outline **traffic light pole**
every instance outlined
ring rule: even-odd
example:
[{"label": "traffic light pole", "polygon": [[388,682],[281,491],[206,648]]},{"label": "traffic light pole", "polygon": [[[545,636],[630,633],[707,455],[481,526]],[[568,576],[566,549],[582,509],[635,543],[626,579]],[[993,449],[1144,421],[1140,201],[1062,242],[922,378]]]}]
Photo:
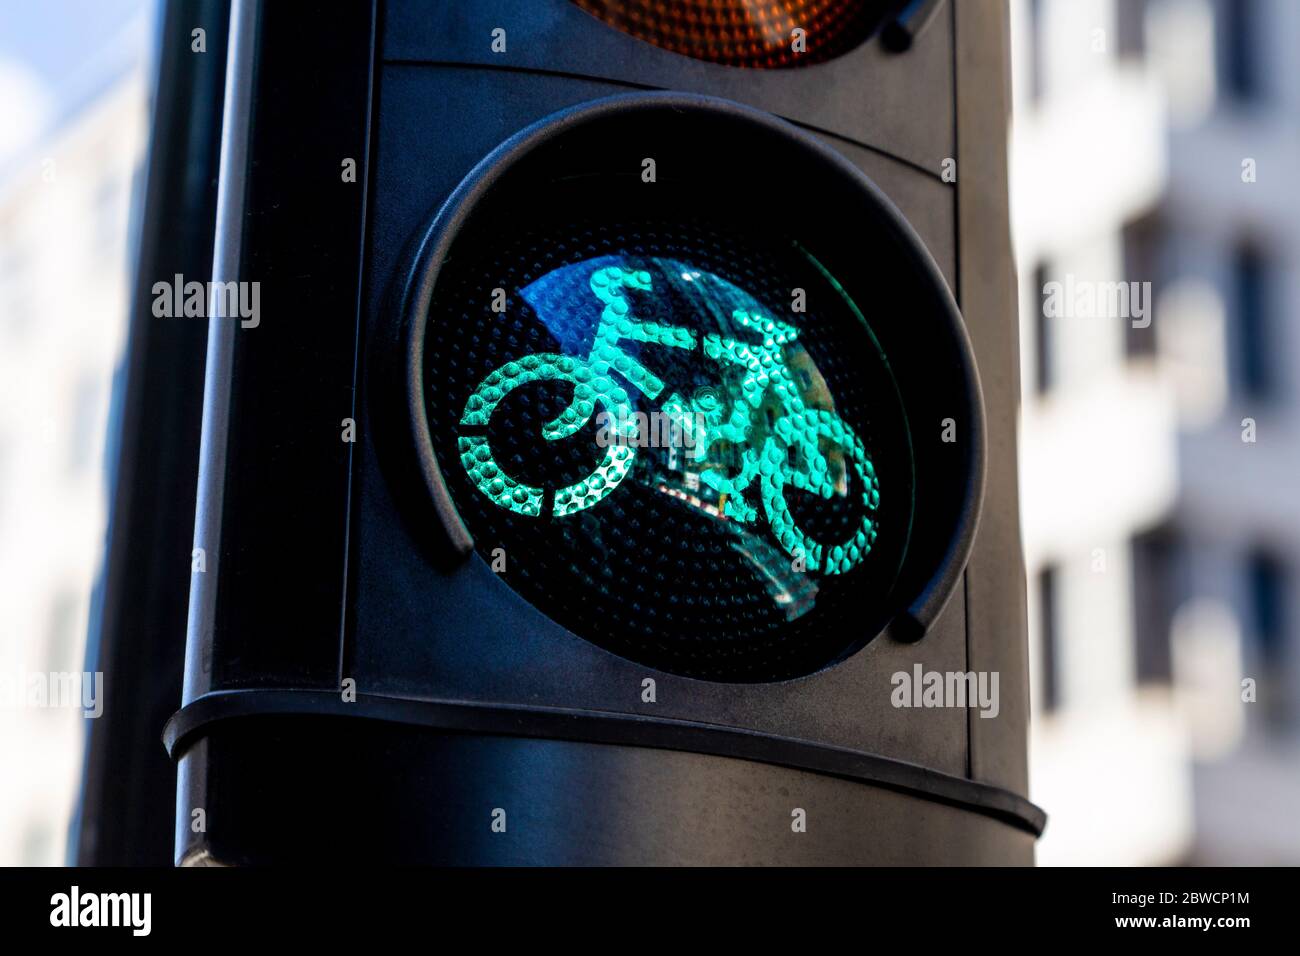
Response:
[{"label": "traffic light pole", "polygon": [[970,668],[1002,674],[1004,721],[981,720],[973,712],[968,716],[972,776],[1021,794],[1028,793],[1027,736],[1029,717],[1029,673],[1024,570],[1019,517],[1017,430],[1020,380],[1017,287],[1010,244],[1007,137],[1011,109],[1007,9],[995,0],[952,4],[956,34],[955,83],[957,153],[958,295],[981,375],[989,450],[984,502],[985,521],[973,547],[965,584],[970,605],[980,611],[967,620]]},{"label": "traffic light pole", "polygon": [[[69,854],[78,865],[165,865],[171,861],[175,767],[158,744],[158,728],[175,709],[181,689],[201,415],[206,325],[201,319],[158,319],[152,312],[154,282],[180,274],[200,283],[210,278],[216,202],[217,164],[229,4],[224,0],[164,4],[159,20],[146,185],[135,242],[136,271],[125,356],[115,399],[114,425],[109,440],[111,513],[104,572],[94,594],[88,643],[88,670],[103,672],[114,704],[88,726],[84,772]],[[191,48],[193,30],[204,30],[204,55],[195,55]]]},{"label": "traffic light pole", "polygon": [[[350,858],[439,863],[691,863],[1028,864],[1045,816],[1026,799],[1027,667],[1015,476],[1016,316],[1006,201],[1006,14],[995,1],[927,6],[900,53],[871,38],[819,64],[767,70],[698,62],[608,26],[566,0],[534,5],[491,0],[443,13],[400,0],[320,17],[250,0],[233,5],[216,278],[259,285],[260,316],[212,319],[195,544],[207,561],[192,583],[184,697],[164,736],[178,767],[177,862],[245,864]],[[543,434],[542,421],[628,405],[631,389],[704,415],[711,453],[741,456],[701,478],[644,450],[608,449],[594,479],[565,459],[528,459],[511,436]],[[730,426],[707,417],[702,374],[732,389]],[[610,377],[591,329],[611,329]],[[790,307],[792,289],[810,293],[812,312]],[[742,420],[743,400],[773,417]]]}]

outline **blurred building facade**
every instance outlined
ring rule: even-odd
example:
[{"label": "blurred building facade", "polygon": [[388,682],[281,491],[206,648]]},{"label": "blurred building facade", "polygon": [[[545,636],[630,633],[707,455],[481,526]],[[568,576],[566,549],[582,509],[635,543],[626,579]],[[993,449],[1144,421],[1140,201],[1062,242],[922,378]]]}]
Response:
[{"label": "blurred building facade", "polygon": [[[1031,793],[1052,817],[1039,851],[1040,863],[1131,863],[1174,859],[1186,850],[1191,830],[1189,746],[1170,688],[1143,684],[1138,675],[1138,536],[1166,521],[1176,501],[1176,423],[1173,391],[1151,364],[1132,360],[1127,343],[1134,320],[1094,301],[1099,287],[1125,277],[1125,233],[1159,203],[1169,175],[1164,146],[1165,108],[1158,82],[1145,62],[1129,53],[1133,42],[1116,0],[1017,0],[1012,11],[1014,119],[1011,152],[1012,217],[1021,287],[1021,354],[1022,358],[1021,481],[1031,644]],[[1078,293],[1087,288],[1095,294],[1091,309]]]},{"label": "blurred building facade", "polygon": [[[0,487],[0,700],[0,749],[5,785],[0,788],[0,864],[61,865],[80,778],[85,727],[79,682],[72,699],[48,694],[60,676],[85,672],[85,639],[94,583],[102,561],[106,523],[105,443],[116,368],[122,353],[129,294],[129,222],[134,185],[142,163],[148,125],[142,48],[135,63],[96,82],[97,95],[64,118],[51,117],[52,130],[5,163],[0,185]],[[111,699],[112,687],[102,688],[102,699]]]},{"label": "blurred building facade", "polygon": [[[1173,657],[1194,708],[1196,835],[1192,860],[1212,863],[1300,863],[1300,622],[1294,598],[1300,555],[1300,397],[1295,383],[1300,364],[1300,338],[1292,318],[1300,313],[1300,193],[1293,174],[1300,163],[1300,64],[1294,50],[1300,35],[1300,5],[1288,0],[1224,0],[1172,3],[1148,2],[1147,31],[1171,101],[1170,187],[1154,224],[1164,285],[1156,318],[1158,352],[1178,375],[1182,426],[1179,446],[1180,496],[1175,528],[1175,588],[1184,600],[1172,619]],[[1235,681],[1220,680],[1216,672],[1231,668]]]},{"label": "blurred building facade", "polygon": [[1300,6],[1285,0],[1016,0],[1011,7],[1015,81],[1012,189],[1022,307],[1022,505],[1028,573],[1034,720],[1031,760],[1034,796],[1053,816],[1039,852],[1042,863],[1296,862],[1300,855],[1300,751],[1295,733],[1297,618],[1291,597],[1300,519],[1291,476],[1300,473],[1300,398],[1288,386],[1291,370],[1300,368],[1300,345],[1283,320],[1299,302],[1300,194],[1287,179],[1300,147],[1298,70],[1288,44],[1300,34]]}]

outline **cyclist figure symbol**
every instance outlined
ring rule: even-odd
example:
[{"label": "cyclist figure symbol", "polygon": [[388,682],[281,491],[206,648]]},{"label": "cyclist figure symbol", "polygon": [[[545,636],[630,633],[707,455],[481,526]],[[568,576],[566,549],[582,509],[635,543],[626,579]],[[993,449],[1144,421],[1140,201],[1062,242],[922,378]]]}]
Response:
[{"label": "cyclist figure symbol", "polygon": [[[555,441],[572,436],[602,411],[614,438],[591,473],[554,493],[552,513],[557,520],[592,507],[613,493],[632,470],[637,454],[637,420],[627,388],[634,388],[651,401],[659,401],[667,384],[620,345],[628,341],[684,350],[702,349],[705,356],[722,367],[739,367],[740,393],[728,409],[707,389],[686,400],[675,390],[659,403],[666,417],[678,427],[695,459],[706,459],[700,480],[720,494],[728,517],[746,525],[758,521],[758,510],[746,501],[746,492],[757,480],[762,512],[781,547],[808,569],[830,575],[846,572],[866,558],[877,536],[874,518],[879,505],[879,483],[871,460],[854,432],[836,413],[807,406],[785,359],[785,347],[797,341],[797,329],[752,310],[733,310],[731,323],[753,334],[754,342],[637,319],[627,292],[652,292],[652,276],[646,271],[604,265],[591,272],[588,285],[603,307],[590,352],[585,358],[555,353],[536,353],[508,362],[491,372],[469,396],[459,424],[478,430],[457,439],[461,461],[476,488],[497,505],[523,516],[541,516],[545,490],[510,477],[497,461],[484,430],[495,410],[508,393],[531,382],[562,381],[574,388],[571,403],[541,430],[543,439]],[[854,478],[862,516],[843,540],[822,543],[803,530],[792,515],[785,496],[789,486],[829,501],[837,492],[837,479],[829,452]],[[718,442],[740,450],[740,465],[733,475],[706,460]],[[774,401],[780,412],[765,429],[754,426],[760,409]]]}]

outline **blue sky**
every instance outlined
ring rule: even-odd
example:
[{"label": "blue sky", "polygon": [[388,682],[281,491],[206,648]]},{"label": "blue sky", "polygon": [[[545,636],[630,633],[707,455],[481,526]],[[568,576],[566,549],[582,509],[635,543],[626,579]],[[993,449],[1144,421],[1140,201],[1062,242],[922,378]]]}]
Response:
[{"label": "blue sky", "polygon": [[0,127],[0,176],[71,116],[97,98],[131,67],[149,67],[158,0],[0,0],[0,107],[3,111]]},{"label": "blue sky", "polygon": [[142,16],[152,28],[155,0],[8,0],[0,4],[0,58],[22,61],[47,85],[61,105],[66,105],[66,97],[79,95],[81,91],[72,88],[88,66],[95,63],[108,45],[119,41],[119,35]]}]

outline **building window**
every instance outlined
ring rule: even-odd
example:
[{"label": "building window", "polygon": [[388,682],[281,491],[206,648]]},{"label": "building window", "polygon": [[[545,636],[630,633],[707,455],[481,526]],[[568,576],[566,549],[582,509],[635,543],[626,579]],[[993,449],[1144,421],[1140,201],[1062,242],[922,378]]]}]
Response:
[{"label": "building window", "polygon": [[1033,275],[1034,288],[1033,293],[1035,329],[1035,354],[1034,387],[1038,393],[1046,393],[1055,385],[1053,353],[1054,337],[1053,321],[1047,314],[1046,304],[1047,296],[1046,289],[1052,278],[1052,269],[1048,263],[1042,262],[1035,269]]},{"label": "building window", "polygon": [[45,652],[46,670],[53,672],[66,672],[79,671],[82,666],[83,639],[85,622],[82,616],[79,592],[71,588],[65,588],[57,593],[50,607]]},{"label": "building window", "polygon": [[[6,237],[5,247],[0,250],[0,334],[13,341],[21,341],[31,328],[33,315],[30,277],[33,273],[34,265],[29,252],[14,234],[18,226],[12,222],[4,222],[2,227]],[[6,341],[4,345],[9,346],[12,342]]]},{"label": "building window", "polygon": [[1135,535],[1131,544],[1133,603],[1137,683],[1141,684],[1169,684],[1172,680],[1172,660],[1171,627],[1176,600],[1174,591],[1177,544],[1172,528],[1163,526]]},{"label": "building window", "polygon": [[124,238],[121,212],[122,190],[122,182],[117,175],[110,173],[101,180],[96,190],[94,201],[95,234],[98,245],[97,252],[102,258],[111,262],[116,258],[117,251]]},{"label": "building window", "polygon": [[1050,713],[1058,708],[1060,701],[1059,670],[1060,662],[1059,605],[1059,569],[1053,565],[1047,565],[1038,573],[1036,587],[1038,603],[1037,625],[1040,656],[1040,699],[1043,711]]},{"label": "building window", "polygon": [[[1123,226],[1121,234],[1125,274],[1128,281],[1137,284],[1129,287],[1139,289],[1146,309],[1144,328],[1135,325],[1136,315],[1120,320],[1125,323],[1125,352],[1129,358],[1147,358],[1155,356],[1157,347],[1154,307],[1155,290],[1160,278],[1161,251],[1165,246],[1164,228],[1158,215],[1153,213],[1129,222]],[[1134,311],[1132,301],[1130,311]]]},{"label": "building window", "polygon": [[1239,393],[1250,399],[1268,399],[1274,395],[1276,383],[1272,359],[1276,344],[1272,340],[1271,305],[1269,267],[1264,255],[1253,242],[1242,242],[1235,251],[1232,262],[1232,277],[1238,361],[1237,370]]},{"label": "building window", "polygon": [[1118,39],[1117,44],[1117,51],[1120,57],[1140,61],[1146,54],[1145,19],[1146,13],[1146,4],[1137,0],[1122,0],[1116,6],[1117,28]]},{"label": "building window", "polygon": [[67,464],[69,475],[76,476],[85,474],[92,463],[97,460],[102,438],[100,390],[96,376],[84,372],[77,382],[72,396],[70,437],[67,452]]},{"label": "building window", "polygon": [[1254,550],[1247,559],[1248,587],[1252,618],[1252,631],[1257,644],[1261,662],[1268,668],[1281,666],[1286,637],[1285,604],[1286,577],[1283,563],[1272,553],[1262,550]]},{"label": "building window", "polygon": [[1028,20],[1029,48],[1029,91],[1032,102],[1037,103],[1043,99],[1045,83],[1045,40],[1043,0],[1030,0]]},{"label": "building window", "polygon": [[22,838],[22,847],[19,859],[22,866],[54,866],[59,864],[54,832],[51,826],[43,820],[35,820],[28,823]]},{"label": "building window", "polygon": [[1221,0],[1219,7],[1220,23],[1218,34],[1222,39],[1222,60],[1225,91],[1236,100],[1249,101],[1258,98],[1261,92],[1259,64],[1260,58],[1258,21],[1259,0]]},{"label": "building window", "polygon": [[1254,656],[1248,659],[1258,668],[1259,700],[1265,729],[1271,732],[1288,729],[1291,725],[1295,706],[1289,690],[1286,654],[1288,608],[1286,599],[1288,584],[1287,567],[1281,559],[1269,551],[1256,548],[1246,558],[1247,592],[1250,609],[1250,637],[1254,646]]}]

